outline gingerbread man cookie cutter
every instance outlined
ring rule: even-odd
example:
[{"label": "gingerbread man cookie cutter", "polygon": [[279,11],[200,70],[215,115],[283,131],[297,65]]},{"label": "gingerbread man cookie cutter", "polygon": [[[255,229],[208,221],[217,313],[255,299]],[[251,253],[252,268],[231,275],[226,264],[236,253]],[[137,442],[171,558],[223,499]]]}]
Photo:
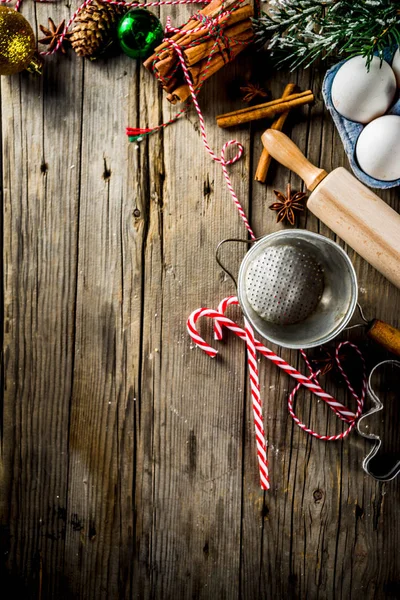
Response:
[{"label": "gingerbread man cookie cutter", "polygon": [[394,463],[390,465],[386,472],[380,471],[376,471],[371,463],[373,458],[377,455],[382,445],[381,437],[373,433],[367,432],[360,427],[365,419],[382,410],[384,406],[374,389],[372,385],[372,380],[375,373],[385,365],[392,365],[393,368],[399,370],[399,384],[398,389],[400,389],[400,362],[395,360],[385,360],[375,366],[370,373],[368,380],[368,394],[374,406],[358,420],[357,427],[359,434],[365,438],[375,442],[372,449],[364,459],[362,465],[364,471],[378,481],[386,482],[395,478],[400,472],[400,456],[395,457]]}]

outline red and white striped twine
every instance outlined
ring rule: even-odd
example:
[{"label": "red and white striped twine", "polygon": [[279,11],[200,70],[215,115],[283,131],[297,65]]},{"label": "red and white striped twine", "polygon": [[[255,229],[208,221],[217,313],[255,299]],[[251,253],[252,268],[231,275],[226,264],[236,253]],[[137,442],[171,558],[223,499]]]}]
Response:
[{"label": "red and white striped twine", "polygon": [[[186,82],[190,90],[192,100],[199,118],[201,134],[204,146],[214,161],[220,162],[227,185],[233,201],[242,219],[251,239],[255,241],[255,236],[251,228],[244,210],[234,190],[226,167],[233,164],[240,159],[243,153],[243,147],[237,140],[230,140],[223,145],[220,156],[216,156],[209,144],[207,138],[204,119],[198,102],[196,93],[179,44],[170,38],[166,37],[162,40],[173,47],[179,59]],[[211,0],[158,0],[151,2],[126,2],[119,0],[102,0],[113,5],[131,8],[145,8],[161,6],[172,6],[184,4],[209,4]],[[60,48],[70,27],[82,10],[90,4],[92,0],[86,0],[77,8],[65,26],[54,49],[50,51],[39,52],[43,57],[56,53]],[[204,18],[192,32],[208,29],[211,35],[217,30],[218,24],[230,14],[233,10],[223,10],[214,18]],[[175,121],[186,112],[186,108],[167,122],[152,129],[138,130],[129,126],[126,131],[129,136],[136,135],[138,131],[143,131],[144,135],[161,129]],[[179,31],[172,26],[170,16],[166,20],[165,35]],[[231,146],[236,146],[237,152],[230,160],[225,158],[226,150]],[[219,38],[216,34],[214,46],[210,49],[209,62],[218,47]],[[14,10],[19,10],[23,0],[17,0]],[[7,3],[12,0],[0,0],[0,3]]]},{"label": "red and white striped twine", "polygon": [[[233,164],[240,159],[243,153],[243,146],[236,140],[230,140],[223,145],[220,156],[216,156],[208,143],[204,120],[190,76],[180,46],[172,39],[166,37],[162,40],[173,47],[177,54],[183,71],[186,82],[190,90],[192,100],[199,118],[203,144],[213,160],[220,163],[222,168],[227,185],[233,201],[252,240],[256,239],[242,206],[234,190],[226,167]],[[161,6],[172,6],[186,4],[209,4],[211,0],[159,0],[147,2],[125,2],[121,0],[102,0],[113,5],[131,8],[145,8]],[[59,50],[72,24],[80,13],[84,9],[90,4],[92,0],[85,0],[82,4],[77,8],[65,26],[53,50],[39,52],[43,56],[54,54]],[[218,24],[231,13],[232,9],[223,10],[214,18],[204,18],[197,28],[192,32],[208,29],[211,35],[217,31]],[[185,108],[167,122],[152,129],[143,130],[144,134],[157,131],[174,122],[185,113]],[[236,146],[237,152],[233,158],[226,160],[225,155],[227,149],[231,146]],[[166,34],[173,33],[179,30],[171,25],[170,17],[168,16],[165,29]],[[215,45],[210,49],[209,62],[218,47],[219,39],[215,34]],[[135,135],[138,130],[128,127],[126,132],[130,136]],[[15,10],[19,10],[23,0],[17,0]],[[0,3],[8,3],[13,0],[0,0]],[[36,0],[40,2],[46,2],[49,0]],[[259,0],[256,3],[259,11]],[[208,63],[204,69],[207,70]]]},{"label": "red and white striped twine", "polygon": [[[211,0],[159,0],[151,2],[125,2],[122,0],[102,0],[102,2],[108,3],[117,6],[122,6],[129,9],[134,8],[146,8],[164,6],[172,6],[189,4],[209,4]],[[57,52],[60,48],[70,27],[80,13],[93,0],[85,0],[75,11],[65,26],[60,36],[56,46],[50,51],[45,51],[39,53],[43,56],[51,55]],[[14,8],[17,12],[22,4],[23,0],[17,0]],[[50,3],[54,0],[35,0],[35,2],[46,3]],[[13,0],[0,0],[0,4],[6,4],[13,2]]]},{"label": "red and white striped twine", "polygon": [[[242,157],[244,149],[242,145],[236,140],[231,140],[225,143],[222,148],[220,157],[215,155],[208,142],[204,118],[198,102],[196,93],[179,44],[169,37],[163,40],[173,47],[179,59],[184,75],[187,84],[191,93],[192,101],[194,105],[199,119],[201,136],[205,147],[207,151],[213,160],[220,163],[224,174],[225,179],[233,201],[237,209],[252,240],[256,239],[243,208],[233,188],[227,168],[228,165],[232,165]],[[236,154],[230,159],[226,160],[225,156],[227,149],[231,146],[236,146],[237,150]],[[169,25],[167,22],[166,33],[169,31]],[[209,54],[211,59],[212,53]]]},{"label": "red and white striped twine", "polygon": [[[342,433],[330,436],[318,434],[301,422],[295,413],[293,407],[293,403],[295,396],[301,386],[301,382],[297,384],[288,397],[288,409],[291,416],[295,422],[302,430],[316,438],[325,441],[335,441],[343,439],[348,436],[355,426],[358,419],[362,412],[367,388],[367,380],[365,362],[362,353],[356,345],[348,341],[343,341],[337,345],[335,352],[335,359],[338,367],[342,375],[346,382],[348,389],[356,400],[357,404],[357,410],[353,417],[349,422],[349,427]],[[361,394],[358,396],[351,384],[341,364],[339,355],[340,349],[344,346],[350,346],[359,356],[362,364],[363,372]],[[310,379],[315,381],[321,371],[314,372],[303,350],[300,350],[310,372]]]},{"label": "red and white striped twine", "polygon": [[[198,102],[196,93],[179,44],[170,38],[166,37],[162,41],[169,44],[176,52],[183,71],[186,82],[190,90],[192,100],[199,118],[201,134],[204,146],[214,161],[220,162],[230,194],[237,209],[252,240],[256,238],[251,228],[245,213],[234,190],[228,173],[227,166],[233,164],[240,159],[243,153],[243,147],[237,140],[230,140],[223,145],[220,157],[216,156],[209,144],[207,138],[204,119]],[[209,4],[210,0],[159,0],[151,2],[125,2],[118,0],[102,0],[113,5],[131,8],[145,8],[161,6],[172,6],[184,4]],[[90,4],[92,0],[85,0],[75,11],[65,26],[54,49],[50,51],[39,52],[43,57],[56,53],[60,48],[70,27],[82,10]],[[211,35],[221,21],[231,14],[232,10],[222,10],[216,17],[211,19],[205,18],[193,32],[205,29],[210,30]],[[160,130],[164,127],[176,121],[187,110],[184,109],[166,123],[151,129],[142,130],[145,134]],[[179,31],[171,25],[170,16],[166,20],[165,35]],[[234,157],[230,159],[225,158],[226,150],[231,146],[236,146],[237,151]],[[218,39],[216,35],[214,47],[210,49],[209,62],[218,46]],[[127,132],[128,136],[136,135],[138,130],[128,127]],[[19,10],[23,0],[17,0],[15,10]],[[1,4],[12,0],[0,0]]]},{"label": "red and white striped twine", "polygon": [[[217,310],[202,308],[193,311],[189,317],[187,323],[188,332],[195,344],[210,356],[215,357],[218,351],[209,345],[198,333],[196,323],[200,317],[207,317],[214,320],[214,338],[221,340],[224,326],[246,342],[251,391],[252,396],[261,484],[262,489],[269,489],[268,467],[267,458],[263,450],[265,445],[256,352],[263,355],[296,380],[297,384],[289,396],[288,401],[289,412],[295,423],[307,433],[320,440],[331,441],[343,439],[352,431],[363,408],[367,386],[367,380],[364,359],[358,347],[347,341],[340,343],[337,347],[335,356],[338,367],[345,380],[350,392],[357,402],[357,409],[355,413],[346,407],[322,389],[317,380],[320,371],[314,372],[303,350],[301,352],[310,373],[309,377],[302,374],[254,338],[252,328],[246,320],[244,330],[224,314],[229,305],[239,304],[236,296],[231,296],[222,300]],[[296,394],[302,385],[328,404],[338,417],[348,424],[348,428],[342,433],[330,436],[319,434],[300,421],[293,409],[293,402]],[[359,356],[363,366],[363,379],[360,397],[357,395],[341,365],[339,357],[339,352],[342,347],[347,345],[356,351]],[[260,442],[264,439],[264,445]]]},{"label": "red and white striped twine", "polygon": [[[175,41],[167,36],[171,33],[174,33],[180,30],[171,25],[171,20],[168,16],[166,23],[165,32],[166,36],[163,41],[172,47],[175,51],[178,57],[185,79],[190,91],[191,97],[193,103],[199,119],[201,136],[204,146],[211,157],[214,161],[220,163],[231,197],[252,240],[256,239],[243,208],[233,188],[227,168],[236,162],[242,157],[244,149],[242,145],[236,140],[230,140],[224,144],[219,157],[214,153],[209,144],[207,137],[205,123],[203,115],[197,99],[197,95],[192,82],[180,45]],[[192,32],[199,31],[205,29],[210,30],[210,33],[217,28],[218,24],[232,12],[231,10],[222,10],[215,18],[209,19],[204,19]],[[185,109],[169,121],[152,129],[146,129],[142,130],[128,127],[127,132],[128,136],[137,136],[142,131],[144,135],[160,130],[169,124],[177,120],[181,115],[185,113]],[[191,3],[186,0],[181,0],[177,2],[171,2],[167,0],[160,0],[162,1],[139,4],[135,4],[135,6],[151,6],[169,4]],[[231,159],[226,159],[226,150],[232,146],[236,147],[236,153]],[[211,48],[208,61],[210,61],[216,49],[218,49],[218,38],[216,35],[214,46]],[[86,1],[77,12],[78,13],[90,0]],[[61,45],[62,40],[58,41],[57,48]],[[110,3],[121,4],[112,0]],[[76,16],[75,14],[70,21],[72,22]],[[65,29],[67,30],[70,24],[70,22]],[[206,5],[209,2],[201,2]],[[207,71],[208,62],[205,68]]]}]

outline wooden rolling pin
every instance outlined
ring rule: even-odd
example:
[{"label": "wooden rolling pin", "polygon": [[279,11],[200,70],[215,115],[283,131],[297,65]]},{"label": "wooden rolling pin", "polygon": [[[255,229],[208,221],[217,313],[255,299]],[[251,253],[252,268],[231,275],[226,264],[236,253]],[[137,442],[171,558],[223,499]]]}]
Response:
[{"label": "wooden rolling pin", "polygon": [[294,143],[284,133],[268,129],[262,136],[262,142],[272,157],[298,174],[304,181],[308,189],[313,192],[307,202],[308,209],[358,253],[396,286],[400,289],[400,215],[341,166],[330,173],[316,167],[309,162]]}]

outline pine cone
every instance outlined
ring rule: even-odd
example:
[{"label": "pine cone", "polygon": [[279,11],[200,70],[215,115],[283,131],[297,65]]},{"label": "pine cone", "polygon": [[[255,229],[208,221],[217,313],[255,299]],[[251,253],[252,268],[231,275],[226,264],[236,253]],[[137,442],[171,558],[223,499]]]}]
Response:
[{"label": "pine cone", "polygon": [[118,6],[96,0],[92,0],[76,17],[69,41],[78,56],[85,57],[93,57],[101,52],[112,40],[119,20],[126,10],[125,6]]}]

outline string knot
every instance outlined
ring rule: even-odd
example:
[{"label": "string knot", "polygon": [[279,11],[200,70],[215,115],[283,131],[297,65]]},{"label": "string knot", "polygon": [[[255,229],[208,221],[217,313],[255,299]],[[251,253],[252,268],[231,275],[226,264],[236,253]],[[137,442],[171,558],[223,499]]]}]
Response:
[{"label": "string knot", "polygon": [[199,20],[207,31],[210,38],[215,38],[217,39],[221,37],[223,29],[220,24],[221,16],[215,18],[211,18],[205,15],[198,13],[195,16],[196,20]]},{"label": "string knot", "polygon": [[[221,151],[221,156],[219,162],[223,165],[229,165],[233,164],[238,161],[243,156],[244,148],[242,144],[236,140],[230,140],[224,144]],[[235,146],[237,149],[237,151],[233,158],[226,160],[225,157],[226,150],[231,146]]]}]

